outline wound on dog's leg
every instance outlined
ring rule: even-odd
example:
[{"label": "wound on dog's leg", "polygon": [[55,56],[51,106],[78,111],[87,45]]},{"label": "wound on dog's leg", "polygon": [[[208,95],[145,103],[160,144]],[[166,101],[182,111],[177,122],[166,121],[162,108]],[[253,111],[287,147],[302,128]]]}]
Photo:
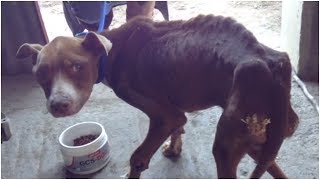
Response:
[{"label": "wound on dog's leg", "polygon": [[182,148],[182,139],[181,135],[185,132],[183,127],[180,127],[180,128],[171,134],[171,138],[170,141],[165,142],[165,143],[163,147],[163,152],[164,156],[169,157],[167,158],[175,157],[179,156],[181,152]]}]

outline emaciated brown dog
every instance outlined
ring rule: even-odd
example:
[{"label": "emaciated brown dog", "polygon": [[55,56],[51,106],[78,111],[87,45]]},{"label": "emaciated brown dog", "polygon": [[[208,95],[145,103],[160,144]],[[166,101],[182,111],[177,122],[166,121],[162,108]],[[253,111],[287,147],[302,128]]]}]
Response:
[{"label": "emaciated brown dog", "polygon": [[43,46],[36,44],[23,44],[18,51],[17,57],[22,58],[34,56],[34,64],[33,71],[44,91],[47,98],[47,106],[52,115],[56,117],[68,116],[77,113],[89,97],[98,75],[99,60],[102,55],[107,53],[107,60],[105,78],[105,83],[112,88],[118,97],[147,114],[150,119],[149,131],[144,141],[135,151],[131,157],[129,178],[139,178],[142,171],[148,168],[149,160],[166,139],[171,136],[170,144],[164,147],[164,155],[170,157],[179,155],[181,151],[183,127],[187,120],[185,113],[199,110],[218,105],[224,109],[219,121],[212,151],[215,158],[219,178],[236,178],[236,169],[241,158],[247,153],[256,161],[257,165],[250,178],[260,178],[266,170],[275,178],[282,178],[286,177],[274,160],[284,139],[292,135],[298,124],[298,118],[290,105],[291,71],[290,61],[286,53],[276,51],[258,42],[254,36],[242,25],[230,18],[210,15],[206,16],[201,15],[187,21],[154,22],[147,18],[137,17],[120,27],[100,34],[90,32],[84,38],[70,37],[58,37],[48,44]]}]

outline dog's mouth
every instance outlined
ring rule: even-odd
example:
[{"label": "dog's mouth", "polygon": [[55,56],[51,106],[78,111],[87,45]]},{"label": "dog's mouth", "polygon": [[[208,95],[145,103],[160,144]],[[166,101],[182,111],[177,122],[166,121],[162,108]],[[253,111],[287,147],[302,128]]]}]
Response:
[{"label": "dog's mouth", "polygon": [[51,99],[47,100],[47,108],[50,113],[51,114],[56,118],[70,116],[75,114],[79,112],[82,106],[74,101],[70,99],[60,98],[56,99]]},{"label": "dog's mouth", "polygon": [[52,105],[52,102],[51,104],[49,100],[47,103],[47,108],[51,115],[56,118],[70,116],[75,114],[80,111],[80,108],[78,108],[74,105],[72,103],[68,105],[63,104],[59,105]]},{"label": "dog's mouth", "polygon": [[57,112],[49,110],[50,113],[53,117],[58,118],[64,117],[71,116],[77,113],[79,111],[71,111],[61,112]]}]

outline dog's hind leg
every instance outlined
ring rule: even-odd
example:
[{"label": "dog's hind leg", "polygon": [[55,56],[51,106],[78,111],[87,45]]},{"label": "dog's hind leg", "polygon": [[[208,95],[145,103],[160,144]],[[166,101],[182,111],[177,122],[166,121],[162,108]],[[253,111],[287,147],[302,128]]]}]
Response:
[{"label": "dog's hind leg", "polygon": [[250,177],[251,178],[259,178],[263,175],[265,171],[267,171],[274,162],[286,134],[288,126],[288,116],[289,94],[285,88],[280,84],[276,84],[272,90],[273,105],[271,111],[271,122],[267,130],[267,140],[262,146],[262,148],[256,161],[257,165],[254,170]]},{"label": "dog's hind leg", "polygon": [[[268,170],[276,176],[285,177],[283,173],[275,163],[274,164],[276,156],[285,136],[287,125],[288,104],[290,92],[286,86],[287,82],[283,82],[281,76],[275,76],[270,70],[265,62],[258,60],[253,60],[249,61],[244,61],[238,64],[234,71],[234,79],[228,104],[225,111],[230,111],[226,114],[242,118],[250,117],[243,123],[247,125],[247,132],[245,132],[248,136],[243,138],[249,140],[249,145],[259,144],[261,147],[258,154],[250,153],[256,159],[257,165],[250,177],[253,178],[259,178]],[[283,68],[280,70],[282,70],[290,75],[290,70]]]},{"label": "dog's hind leg", "polygon": [[229,116],[229,114],[224,111],[219,121],[215,138],[214,145],[212,151],[216,162],[218,178],[235,178],[237,177],[236,173],[238,164],[247,151],[247,147],[246,143],[242,137],[244,133],[243,133],[246,129],[245,125],[239,119],[235,117]]},{"label": "dog's hind leg", "polygon": [[180,155],[182,148],[182,139],[181,135],[185,132],[183,126],[182,126],[179,128],[171,134],[171,139],[164,144],[163,148],[163,152],[164,156],[168,157],[169,158],[176,157]]},{"label": "dog's hind leg", "polygon": [[[250,60],[248,61],[244,61],[238,64],[234,71],[233,83],[228,100],[227,104],[221,117],[218,124],[213,151],[217,166],[218,178],[236,178],[237,166],[243,155],[247,153],[252,144],[258,143],[260,144],[266,142],[266,125],[262,126],[266,118],[268,118],[270,114],[270,101],[269,92],[271,88],[271,83],[272,75],[268,67],[265,62],[257,60]],[[259,177],[268,169],[269,163],[274,161],[273,156],[266,161],[259,158],[258,162],[257,160],[258,165],[252,177]]]},{"label": "dog's hind leg", "polygon": [[[267,168],[267,172],[274,178],[279,179],[286,179],[288,178],[283,172],[280,167],[279,167],[275,161],[273,161],[270,165],[268,169]],[[259,159],[259,157],[261,153],[261,149],[251,148],[248,152],[248,153],[252,159],[253,158],[256,161],[260,160]]]}]

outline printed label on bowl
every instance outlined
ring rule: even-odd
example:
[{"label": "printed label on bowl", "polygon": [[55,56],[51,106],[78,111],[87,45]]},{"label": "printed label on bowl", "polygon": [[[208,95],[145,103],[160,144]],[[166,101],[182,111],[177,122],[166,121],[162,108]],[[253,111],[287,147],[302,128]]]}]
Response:
[{"label": "printed label on bowl", "polygon": [[109,143],[105,143],[107,144],[100,149],[98,150],[97,151],[85,156],[75,157],[73,157],[72,164],[66,167],[71,171],[76,172],[83,172],[92,170],[98,168],[108,160],[110,151]]}]

